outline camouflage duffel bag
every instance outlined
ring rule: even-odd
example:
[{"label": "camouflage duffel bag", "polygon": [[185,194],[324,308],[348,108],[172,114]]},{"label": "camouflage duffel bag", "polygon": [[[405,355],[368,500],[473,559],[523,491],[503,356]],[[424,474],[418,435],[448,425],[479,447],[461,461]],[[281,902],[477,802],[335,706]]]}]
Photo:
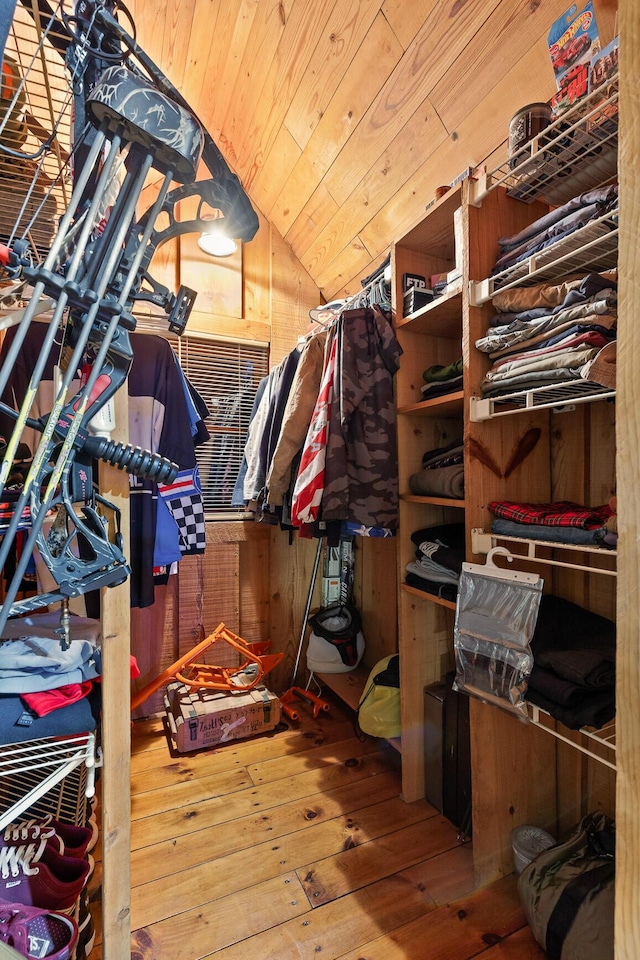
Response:
[{"label": "camouflage duffel bag", "polygon": [[614,877],[615,825],[613,820],[600,813],[593,813],[584,817],[567,840],[542,851],[524,869],[518,879],[518,891],[529,923],[536,939],[551,960],[614,960]]}]

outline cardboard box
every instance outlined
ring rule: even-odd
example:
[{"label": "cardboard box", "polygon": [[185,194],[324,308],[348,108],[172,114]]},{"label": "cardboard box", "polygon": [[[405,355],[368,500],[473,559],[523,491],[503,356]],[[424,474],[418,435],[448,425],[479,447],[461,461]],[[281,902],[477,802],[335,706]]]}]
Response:
[{"label": "cardboard box", "polygon": [[235,740],[247,738],[274,729],[281,719],[281,701],[263,685],[250,690],[231,693],[200,688],[194,689],[175,681],[167,686],[164,698],[165,708],[172,738],[178,751],[183,752],[216,746]]}]

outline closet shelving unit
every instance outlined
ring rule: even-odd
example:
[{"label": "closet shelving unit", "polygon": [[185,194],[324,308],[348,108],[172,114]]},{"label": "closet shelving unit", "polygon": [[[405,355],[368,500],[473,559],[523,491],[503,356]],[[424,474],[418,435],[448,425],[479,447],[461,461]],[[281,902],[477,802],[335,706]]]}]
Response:
[{"label": "closet shelving unit", "polygon": [[[398,539],[399,619],[398,643],[401,669],[403,796],[408,801],[424,795],[422,720],[424,686],[441,681],[453,664],[454,605],[404,584],[405,565],[413,556],[412,532],[423,526],[463,520],[467,534],[467,558],[480,562],[492,546],[506,545],[517,561],[545,577],[545,589],[611,618],[614,607],[616,551],[493,536],[487,504],[496,498],[545,503],[555,498],[601,503],[612,490],[613,453],[609,461],[601,443],[613,444],[613,404],[595,402],[612,399],[616,392],[585,381],[484,399],[478,389],[491,361],[473,346],[485,334],[492,313],[491,298],[498,289],[532,284],[572,272],[610,269],[616,264],[618,238],[615,212],[505,274],[492,276],[500,236],[513,235],[574,196],[614,180],[617,172],[617,78],[564,114],[535,141],[494,170],[462,183],[426,210],[423,219],[395,244],[393,252],[395,327],[404,352],[397,378],[397,398],[401,503]],[[557,835],[571,827],[591,802],[607,807],[615,761],[615,723],[600,730],[569,730],[538,708],[530,709],[528,724],[473,698],[470,703],[474,808],[474,864],[479,884],[512,871],[511,830],[521,823],[536,823]],[[463,435],[465,454],[465,501],[408,496],[407,478],[420,468],[423,453]],[[403,273],[433,274],[452,270],[456,266],[462,269],[461,287],[440,303],[436,300],[409,317],[401,317]],[[428,365],[449,363],[463,355],[463,392],[426,402],[421,399],[422,372]],[[533,429],[538,440],[517,468],[504,473],[511,455]],[[453,222],[456,209],[462,210],[462,243]]]},{"label": "closet shelving unit", "polygon": [[399,617],[398,647],[400,656],[402,740],[403,796],[408,802],[424,795],[424,740],[423,730],[424,688],[427,684],[440,682],[450,665],[449,658],[455,603],[404,583],[405,566],[416,557],[410,534],[422,527],[443,523],[464,523],[466,500],[414,495],[409,492],[408,478],[420,469],[423,455],[462,436],[464,427],[464,390],[427,400],[422,399],[423,371],[430,365],[452,363],[462,356],[465,275],[453,281],[443,295],[408,316],[402,316],[403,293],[402,280],[404,272],[424,276],[428,286],[431,275],[453,272],[463,265],[465,258],[455,221],[460,219],[464,188],[458,184],[432,205],[423,219],[394,244],[392,258],[394,270],[393,301],[396,333],[403,352],[396,382],[398,425],[400,502],[398,539]]},{"label": "closet shelving unit", "polygon": [[[496,535],[484,531],[490,527],[489,500],[502,498],[535,502],[564,499],[587,503],[605,502],[614,490],[615,439],[613,390],[582,380],[488,398],[480,398],[478,387],[490,361],[472,346],[486,329],[491,297],[499,290],[525,286],[577,272],[603,271],[617,266],[617,211],[611,212],[504,273],[491,275],[491,261],[497,250],[497,237],[517,233],[522,210],[532,203],[528,223],[541,216],[537,203],[559,206],[580,193],[616,180],[618,83],[616,78],[566,113],[529,148],[478,183],[470,184],[470,272],[468,313],[469,349],[468,435],[494,452],[509,449],[513,424],[533,425],[542,432],[536,450],[510,479],[483,480],[467,512],[471,528],[468,546],[472,555],[482,555],[496,545],[505,546],[528,569],[537,569],[545,578],[545,588],[612,619],[615,609],[616,551]],[[477,823],[494,811],[494,824],[474,834],[476,873],[484,880],[508,871],[510,864],[508,841],[511,827],[527,821],[544,825],[558,835],[590,805],[612,805],[615,764],[615,720],[601,729],[570,730],[540,709],[529,704],[529,724],[513,724],[496,710],[478,702],[472,704],[472,746]],[[520,781],[527,768],[549,766],[557,771],[546,786],[528,782],[525,792]],[[475,245],[476,230],[487,239],[492,256],[481,253]],[[505,774],[505,756],[509,756],[510,774]]]}]

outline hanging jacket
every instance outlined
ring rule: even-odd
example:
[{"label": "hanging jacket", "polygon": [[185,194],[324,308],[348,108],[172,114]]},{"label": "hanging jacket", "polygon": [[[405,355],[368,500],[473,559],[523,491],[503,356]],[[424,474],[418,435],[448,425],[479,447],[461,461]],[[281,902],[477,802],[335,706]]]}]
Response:
[{"label": "hanging jacket", "polygon": [[336,376],[333,386],[322,508],[322,521],[345,520],[365,525],[396,529],[398,520],[398,488],[396,420],[393,379],[398,368],[401,350],[390,321],[378,306],[349,310],[342,312]]}]

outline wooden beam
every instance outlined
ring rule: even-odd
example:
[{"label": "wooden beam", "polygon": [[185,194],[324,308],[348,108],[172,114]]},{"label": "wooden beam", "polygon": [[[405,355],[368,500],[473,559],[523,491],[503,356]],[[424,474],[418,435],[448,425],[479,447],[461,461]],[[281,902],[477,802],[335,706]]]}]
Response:
[{"label": "wooden beam", "polygon": [[638,497],[638,478],[640,474],[640,449],[638,443],[640,424],[637,397],[640,380],[640,358],[637,348],[637,319],[640,308],[640,149],[640,96],[637,83],[637,66],[640,56],[640,13],[636,0],[620,0],[620,228],[618,324],[617,447],[617,480],[619,533],[617,675],[617,788],[616,819],[617,827],[615,921],[615,960],[634,960],[640,938],[640,917],[637,907],[640,900],[640,795],[640,624],[638,613],[640,598],[640,505]]},{"label": "wooden beam", "polygon": [[[130,679],[130,589],[127,581],[119,586],[102,591],[102,734],[104,762],[101,797],[102,817],[103,877],[102,881],[103,931],[102,960],[119,960],[130,955],[131,907],[130,872],[130,716],[128,705]],[[122,511],[121,528],[124,544],[129,542],[128,474],[103,464],[100,471],[101,488]],[[127,391],[121,389],[115,396],[117,429],[113,433],[113,439],[124,443],[128,441]]]}]

